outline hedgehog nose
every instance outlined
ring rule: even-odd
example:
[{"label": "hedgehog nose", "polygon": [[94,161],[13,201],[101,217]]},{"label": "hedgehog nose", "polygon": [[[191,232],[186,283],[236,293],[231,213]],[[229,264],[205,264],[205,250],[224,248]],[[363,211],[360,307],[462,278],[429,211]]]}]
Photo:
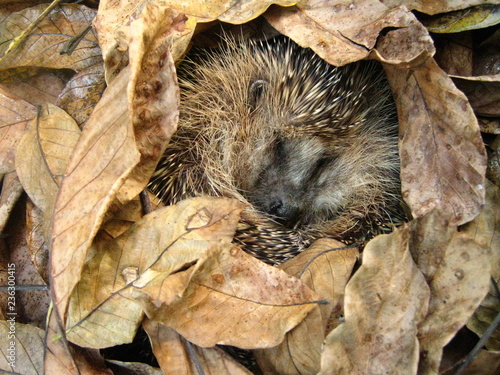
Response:
[{"label": "hedgehog nose", "polygon": [[292,205],[283,200],[279,198],[271,200],[269,206],[268,213],[276,217],[280,221],[285,224],[292,224],[296,221],[299,210],[295,205]]}]

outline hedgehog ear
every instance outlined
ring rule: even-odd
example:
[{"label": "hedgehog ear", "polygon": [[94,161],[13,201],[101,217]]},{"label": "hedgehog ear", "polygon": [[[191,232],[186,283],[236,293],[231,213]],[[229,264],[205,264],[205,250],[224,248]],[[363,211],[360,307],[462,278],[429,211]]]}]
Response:
[{"label": "hedgehog ear", "polygon": [[267,89],[268,83],[267,81],[260,79],[258,79],[251,82],[248,89],[248,104],[252,110],[252,111],[256,109],[258,107],[260,100]]}]

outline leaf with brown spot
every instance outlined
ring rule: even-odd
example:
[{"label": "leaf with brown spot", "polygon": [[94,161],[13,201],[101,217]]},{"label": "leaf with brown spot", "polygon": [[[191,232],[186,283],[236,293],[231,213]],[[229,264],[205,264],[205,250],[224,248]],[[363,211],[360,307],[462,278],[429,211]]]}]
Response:
[{"label": "leaf with brown spot", "polygon": [[345,292],[344,303],[345,321],[332,331],[326,338],[321,360],[321,374],[372,374],[413,374],[417,371],[419,346],[417,338],[417,331],[419,324],[426,315],[429,297],[429,291],[424,278],[414,262],[409,251],[410,229],[406,226],[389,235],[379,235],[368,243],[363,252],[363,263],[348,283]]},{"label": "leaf with brown spot", "polygon": [[450,78],[430,58],[419,67],[409,71],[399,69],[393,66],[385,65],[389,80],[394,92],[400,125],[401,180],[403,197],[410,208],[414,217],[420,217],[435,209],[439,209],[450,214],[454,221],[459,224],[467,222],[475,217],[484,203],[486,156],[477,121],[465,96],[455,88]]},{"label": "leaf with brown spot", "polygon": [[172,25],[176,20],[169,8],[152,5],[145,5],[140,17],[131,24],[130,57],[131,74],[127,89],[129,98],[130,112],[137,147],[141,155],[140,161],[128,177],[117,196],[118,201],[127,201],[138,195],[146,186],[167,146],[168,141],[177,128],[179,100],[180,95],[174,63],[170,51],[172,40],[171,31]]},{"label": "leaf with brown spot", "polygon": [[140,155],[136,148],[132,128],[128,114],[126,91],[129,75],[126,69],[106,90],[101,100],[96,107],[86,128],[83,132],[73,154],[66,171],[66,175],[62,182],[56,203],[53,220],[52,239],[51,266],[52,287],[54,292],[53,298],[63,322],[68,299],[79,278],[91,241],[101,222],[105,212],[125,178],[139,161]]},{"label": "leaf with brown spot", "polygon": [[432,213],[411,223],[412,232],[411,251],[430,288],[431,293],[427,315],[419,325],[418,335],[421,353],[418,372],[437,375],[443,348],[472,315],[486,294],[490,284],[490,261],[489,251],[483,246],[476,242],[466,233],[458,232],[455,225],[440,211],[433,211]]}]

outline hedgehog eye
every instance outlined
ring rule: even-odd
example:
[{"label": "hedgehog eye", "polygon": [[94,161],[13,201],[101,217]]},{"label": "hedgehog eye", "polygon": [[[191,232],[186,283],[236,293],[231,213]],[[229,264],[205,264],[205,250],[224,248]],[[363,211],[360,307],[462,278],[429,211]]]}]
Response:
[{"label": "hedgehog eye", "polygon": [[256,109],[262,96],[266,89],[268,85],[268,82],[264,80],[259,79],[252,82],[249,87],[248,92],[248,103],[252,110]]}]

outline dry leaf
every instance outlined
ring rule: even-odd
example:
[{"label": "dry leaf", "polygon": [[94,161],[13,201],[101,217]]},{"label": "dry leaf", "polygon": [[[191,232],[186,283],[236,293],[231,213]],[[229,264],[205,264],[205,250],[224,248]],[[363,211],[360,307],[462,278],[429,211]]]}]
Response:
[{"label": "dry leaf", "polygon": [[432,15],[439,13],[443,13],[461,9],[479,4],[483,4],[485,2],[482,0],[469,0],[465,1],[461,0],[433,1],[411,0],[387,0],[383,1],[388,5],[397,5],[404,4],[408,9],[417,10],[420,12]]},{"label": "dry leaf", "polygon": [[[424,24],[428,30],[434,33],[455,33],[470,30],[486,28],[498,24],[500,21],[500,6],[497,4],[484,4],[444,14],[441,14],[428,19],[424,19]],[[467,4],[468,7],[474,4]]]},{"label": "dry leaf", "polygon": [[134,290],[131,285],[142,288],[157,277],[166,276],[197,260],[209,249],[222,243],[229,244],[233,237],[240,211],[245,207],[235,200],[224,198],[196,198],[157,210],[144,217],[118,238],[106,241],[97,241],[90,250],[89,258],[84,267],[80,281],[77,285],[71,299],[68,315],[67,336],[70,341],[84,347],[101,348],[131,342],[142,317],[143,310],[139,292]]},{"label": "dry leaf", "polygon": [[11,172],[3,176],[1,188],[0,201],[0,233],[2,233],[13,210],[16,203],[23,192],[22,186],[15,172]]},{"label": "dry leaf", "polygon": [[19,323],[14,316],[7,316],[7,321],[0,321],[0,349],[1,354],[0,359],[0,370],[9,371],[13,373],[27,375],[43,373],[44,347],[44,331],[32,325]]},{"label": "dry leaf", "polygon": [[58,95],[62,92],[67,82],[74,73],[73,71],[63,70],[41,69],[38,74],[27,77],[19,77],[13,76],[13,81],[8,83],[3,82],[2,86],[12,94],[20,98],[33,105],[56,104]]},{"label": "dry leaf", "polygon": [[208,251],[205,257],[198,262],[182,299],[153,311],[148,311],[149,318],[173,328],[188,340],[199,346],[210,347],[218,344],[236,346],[245,349],[277,346],[283,339],[284,334],[298,324],[319,301],[314,293],[297,279],[252,257],[233,245],[227,245]]},{"label": "dry leaf", "polygon": [[139,161],[140,155],[136,148],[127,108],[126,91],[129,75],[126,69],[106,90],[101,100],[96,107],[86,128],[82,133],[71,158],[59,191],[53,218],[51,265],[52,277],[52,287],[59,314],[64,319],[68,299],[79,278],[91,241],[97,230],[105,212],[116,192],[132,169]]},{"label": "dry leaf", "polygon": [[[38,271],[32,264],[31,255],[26,241],[27,233],[27,227],[24,212],[22,212],[23,207],[18,207],[13,216],[5,233],[10,233],[16,235],[10,235],[6,240],[9,250],[9,263],[15,264],[15,277],[17,285],[46,285]],[[28,290],[18,290],[16,293],[16,308],[17,318],[24,323],[29,323],[36,326],[41,327],[45,326],[47,311],[50,301],[49,293],[45,290]]]},{"label": "dry leaf", "polygon": [[60,55],[61,49],[66,42],[90,25],[97,11],[78,4],[60,4],[42,20],[20,47],[15,48],[5,55],[11,41],[20,35],[21,31],[26,29],[46,8],[46,3],[32,7],[24,9],[18,12],[10,13],[5,10],[0,13],[0,70],[27,66],[32,67],[41,67],[57,69],[70,69],[79,71],[102,61],[101,52],[94,31],[88,32],[72,55]]},{"label": "dry leaf", "polygon": [[0,171],[0,175],[14,171],[15,167],[15,156],[18,143],[26,130],[28,121],[36,116],[36,108],[23,100],[16,97],[11,94],[2,87],[0,87]]},{"label": "dry leaf", "polygon": [[[491,276],[499,285],[500,281],[500,192],[498,187],[488,184],[487,189],[486,203],[484,208],[476,219],[469,223],[463,228],[463,232],[467,233],[478,243],[490,249],[491,253]],[[467,324],[467,327],[481,337],[492,322],[500,310],[500,303],[495,288],[490,284],[489,292]],[[485,346],[490,350],[500,351],[500,328],[497,328]]]},{"label": "dry leaf", "polygon": [[[284,34],[290,37],[303,47],[309,47],[321,57],[333,65],[342,65],[365,58],[375,46],[382,30],[388,28],[396,28],[385,36],[385,44],[381,46],[381,54],[388,56],[379,59],[401,60],[407,62],[419,58],[422,54],[426,56],[433,52],[432,40],[410,12],[403,8],[390,8],[378,1],[366,0],[348,3],[339,2],[333,6],[331,2],[322,0],[314,0],[300,3],[295,7],[285,8],[272,8],[265,16],[271,25]],[[406,40],[412,37],[412,43],[400,43]]]},{"label": "dry leaf", "polygon": [[472,33],[461,33],[459,34],[453,34],[435,35],[436,53],[434,57],[440,68],[450,75],[465,76],[471,76],[473,71],[473,61],[475,54]]},{"label": "dry leaf", "polygon": [[475,241],[466,233],[457,232],[455,227],[440,211],[434,211],[429,215],[413,222],[411,226],[413,233],[411,251],[427,281],[431,291],[428,314],[419,326],[419,338],[421,355],[419,365],[419,372],[427,374],[437,374],[442,353],[442,349],[468,320],[486,294],[490,283],[490,265],[491,261],[489,251]]},{"label": "dry leaf", "polygon": [[424,278],[413,261],[409,251],[410,232],[407,225],[388,235],[380,235],[369,242],[363,251],[363,263],[348,283],[345,292],[345,321],[327,336],[321,362],[321,374],[415,374],[418,363],[418,351],[417,328],[427,311],[429,291]]},{"label": "dry leaf", "polygon": [[345,286],[350,276],[355,262],[359,254],[356,248],[352,249],[345,249],[345,245],[337,241],[329,239],[320,239],[304,252],[280,266],[287,273],[297,277],[319,295],[320,299],[328,302],[315,307],[299,325],[286,334],[285,340],[277,347],[255,351],[256,357],[259,366],[267,373],[290,374],[316,374],[320,369],[321,350],[325,336],[343,320],[343,299]]},{"label": "dry leaf", "polygon": [[454,77],[454,81],[457,86],[467,97],[476,114],[480,116],[491,117],[500,117],[500,74],[490,76],[462,77]]},{"label": "dry leaf", "polygon": [[[128,64],[129,58],[128,49],[132,34],[130,23],[140,15],[144,5],[142,1],[133,1],[123,4],[105,0],[100,2],[99,11],[94,23],[99,37],[99,44],[102,49],[102,53],[104,60],[106,82],[109,84],[124,67]],[[177,20],[171,30],[173,42],[171,49],[172,56],[174,61],[178,61],[187,48],[196,24],[196,19],[192,18],[186,20],[186,16],[182,13],[172,11],[168,18],[169,22],[165,22],[164,26],[169,25],[171,20]],[[154,23],[158,23],[161,19],[156,19]]]},{"label": "dry leaf", "polygon": [[146,319],[143,325],[151,340],[154,353],[165,375],[192,374],[194,375],[199,373],[194,362],[194,357],[201,366],[205,374],[230,375],[250,375],[251,373],[233,359],[227,354],[219,348],[201,348],[189,343],[184,339],[175,331],[156,322]]},{"label": "dry leaf", "polygon": [[88,120],[95,106],[100,99],[105,88],[104,75],[104,69],[101,62],[97,64],[90,66],[82,70],[70,79],[64,89],[60,94],[57,100],[56,104],[63,109],[70,115],[71,115],[80,127]]},{"label": "dry leaf", "polygon": [[80,130],[72,118],[62,110],[55,106],[49,104],[42,107],[38,116],[29,123],[29,129],[18,144],[16,163],[16,170],[24,189],[34,203],[42,212],[44,216],[44,228],[47,238],[54,204],[67,163],[80,136]]},{"label": "dry leaf", "polygon": [[49,248],[43,229],[44,225],[43,220],[43,212],[38,208],[28,199],[26,203],[26,217],[27,233],[26,238],[28,250],[32,262],[38,273],[46,284],[49,284],[48,268],[49,256]]},{"label": "dry leaf", "polygon": [[[488,152],[489,156],[488,161],[488,165],[486,177],[493,183],[498,186],[500,186],[500,136],[496,136],[492,143],[489,146]],[[500,119],[498,124],[500,125]],[[500,131],[500,126],[498,128]]]},{"label": "dry leaf", "polygon": [[[106,368],[104,360],[97,351],[81,348],[67,342],[58,328],[55,314],[51,314],[45,337],[45,354],[43,368],[37,374],[41,373],[63,375],[113,375],[113,372]],[[43,348],[39,353],[44,353]]]},{"label": "dry leaf", "polygon": [[128,201],[139,194],[146,186],[167,146],[168,141],[176,129],[179,113],[179,91],[174,63],[169,50],[172,38],[170,34],[173,25],[183,21],[173,17],[168,8],[151,5],[146,5],[139,18],[131,24],[130,59],[131,76],[128,86],[128,94],[131,116],[137,147],[141,155],[141,160],[131,173],[118,193],[116,198],[120,201]]},{"label": "dry leaf", "polygon": [[408,71],[385,65],[390,83],[394,91],[400,125],[400,148],[402,189],[403,197],[410,207],[414,217],[420,217],[437,208],[452,215],[454,221],[460,224],[467,222],[475,217],[484,203],[486,155],[476,119],[464,95],[456,89],[445,73],[440,70],[431,58],[418,68]]}]

